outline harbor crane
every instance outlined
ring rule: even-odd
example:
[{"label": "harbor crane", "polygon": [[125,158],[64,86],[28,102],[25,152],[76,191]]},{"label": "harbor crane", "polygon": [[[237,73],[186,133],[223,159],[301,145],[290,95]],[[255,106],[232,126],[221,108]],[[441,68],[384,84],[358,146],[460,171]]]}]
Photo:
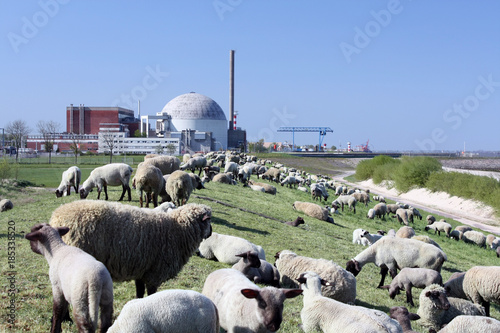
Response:
[{"label": "harbor crane", "polygon": [[323,140],[326,135],[326,133],[333,133],[333,130],[329,127],[283,127],[283,126],[278,128],[277,132],[292,132],[292,151],[296,151],[295,150],[294,136],[295,132],[318,132],[319,134],[319,139],[318,150],[320,150],[321,149]]}]

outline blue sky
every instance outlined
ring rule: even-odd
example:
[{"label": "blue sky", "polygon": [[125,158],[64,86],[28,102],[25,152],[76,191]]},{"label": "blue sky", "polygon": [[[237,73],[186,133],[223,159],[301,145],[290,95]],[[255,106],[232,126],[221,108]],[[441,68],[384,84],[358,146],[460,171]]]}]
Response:
[{"label": "blue sky", "polygon": [[[324,138],[325,144],[346,147],[349,140],[353,146],[364,144],[369,138],[371,148],[377,150],[462,150],[465,141],[467,150],[500,150],[500,19],[500,1],[367,1],[278,1],[240,0],[126,1],[68,0],[12,1],[0,0],[0,90],[1,128],[18,119],[26,120],[34,135],[38,120],[55,120],[65,129],[65,108],[70,105],[105,106],[117,105],[137,111],[137,99],[141,99],[141,114],[156,114],[169,101],[179,95],[194,91],[210,97],[218,103],[229,117],[229,50],[235,50],[235,109],[239,112],[237,124],[247,130],[248,140],[291,141],[291,134],[275,132],[278,126],[327,126],[335,130]],[[296,133],[295,144],[317,144],[318,134]]]}]

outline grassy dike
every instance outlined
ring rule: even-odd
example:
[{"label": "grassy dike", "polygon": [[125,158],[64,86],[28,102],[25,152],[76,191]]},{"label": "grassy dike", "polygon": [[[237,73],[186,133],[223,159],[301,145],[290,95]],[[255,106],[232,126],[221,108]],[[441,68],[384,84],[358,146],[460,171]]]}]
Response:
[{"label": "grassy dike", "polygon": [[[390,217],[383,220],[368,220],[365,215],[375,202],[366,207],[359,205],[356,214],[346,211],[339,215],[334,216],[335,224],[331,224],[308,217],[291,209],[295,200],[311,201],[310,195],[278,185],[278,192],[276,196],[253,191],[240,185],[234,186],[212,183],[208,183],[205,190],[195,191],[189,202],[206,204],[212,207],[213,213],[212,224],[215,232],[243,237],[263,247],[268,261],[274,263],[274,253],[284,249],[291,250],[301,255],[332,260],[343,267],[347,261],[363,250],[362,246],[352,244],[352,231],[357,228],[363,228],[373,232],[380,229],[386,230],[400,227],[396,219]],[[80,199],[74,193],[70,197],[56,198],[52,190],[59,185],[61,173],[69,166],[56,167],[46,165],[20,167],[18,179],[25,179],[43,187],[22,187],[0,186],[1,198],[10,198],[14,204],[14,209],[0,214],[0,258],[1,266],[0,331],[11,328],[13,332],[33,331],[38,332],[49,330],[52,311],[52,297],[47,264],[45,258],[32,252],[24,236],[35,223],[48,222],[53,210],[62,204]],[[453,272],[466,270],[475,265],[498,265],[498,259],[493,251],[453,240],[424,231],[425,221],[416,220],[413,226],[417,234],[426,234],[438,242],[449,258],[441,272],[445,281]],[[357,297],[356,304],[388,312],[391,306],[405,305],[413,312],[417,312],[419,289],[412,290],[416,307],[406,305],[404,292],[391,301],[386,290],[376,289],[380,277],[378,267],[368,263],[357,277]],[[191,289],[201,292],[206,276],[216,269],[228,267],[228,265],[193,256],[177,277],[164,283],[159,289]],[[302,296],[285,301],[284,316],[281,332],[300,332],[300,312],[303,303]],[[134,281],[114,283],[114,317],[118,315],[124,304],[135,297]],[[296,228],[252,213],[257,212],[282,221],[290,221],[302,215],[307,223]],[[121,193],[121,188],[109,187],[110,201],[116,201]],[[16,322],[14,326],[8,324],[11,302],[15,307]],[[209,197],[237,207],[245,208],[246,211],[209,201],[201,197]],[[492,304],[491,315],[500,321],[500,307]],[[138,196],[134,191],[131,202],[122,203],[139,206]],[[83,180],[94,167],[82,165]],[[76,332],[76,327],[64,323],[63,328],[65,332]],[[15,228],[15,237],[9,237],[9,226]],[[420,331],[428,330],[414,323],[414,329]],[[322,161],[320,165],[325,169],[329,162]],[[97,195],[95,191],[88,196],[94,200]],[[457,221],[447,220],[454,226],[458,225]],[[15,290],[14,294],[9,292],[11,285]],[[12,252],[8,246],[12,246],[16,249]],[[301,159],[301,164],[309,163]],[[391,282],[388,276],[386,283]],[[428,213],[421,211],[424,216]]]}]

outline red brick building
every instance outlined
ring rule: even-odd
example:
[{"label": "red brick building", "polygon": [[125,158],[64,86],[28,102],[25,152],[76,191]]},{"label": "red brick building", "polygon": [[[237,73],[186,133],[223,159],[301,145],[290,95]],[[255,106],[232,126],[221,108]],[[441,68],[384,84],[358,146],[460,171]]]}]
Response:
[{"label": "red brick building", "polygon": [[89,107],[82,104],[76,107],[71,104],[70,106],[66,108],[66,133],[85,134],[97,134],[103,126],[100,124],[106,124],[106,128],[111,124],[122,125],[124,131],[128,130],[131,135],[139,128],[139,120],[135,118],[133,109],[131,110],[119,107]]}]

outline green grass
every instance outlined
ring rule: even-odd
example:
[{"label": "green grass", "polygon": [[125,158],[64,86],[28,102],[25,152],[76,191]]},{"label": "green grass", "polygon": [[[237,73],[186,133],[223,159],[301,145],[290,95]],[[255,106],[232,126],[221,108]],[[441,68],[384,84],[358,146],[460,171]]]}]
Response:
[{"label": "green grass", "polygon": [[[332,260],[343,267],[347,261],[363,250],[362,246],[352,244],[352,231],[360,227],[373,232],[379,229],[399,229],[399,223],[391,217],[381,220],[370,220],[365,217],[367,211],[375,202],[366,207],[359,205],[356,214],[346,211],[340,215],[334,216],[335,224],[331,224],[308,217],[291,209],[295,200],[311,201],[310,195],[277,185],[278,192],[276,196],[253,191],[240,185],[234,186],[212,183],[207,183],[206,189],[195,192],[190,201],[210,205],[213,211],[213,228],[215,232],[243,237],[265,248],[267,260],[274,264],[274,254],[284,249],[289,249],[301,255]],[[0,331],[11,327],[7,325],[8,285],[8,272],[14,270],[16,288],[15,301],[17,321],[12,331],[17,332],[27,331],[40,332],[49,330],[52,307],[51,285],[48,276],[48,265],[45,258],[32,252],[24,236],[35,223],[48,222],[53,210],[62,204],[80,199],[74,195],[57,199],[51,189],[58,186],[61,174],[68,166],[63,164],[58,168],[46,165],[26,167],[22,165],[19,171],[19,178],[29,180],[36,184],[43,184],[47,188],[11,187],[0,187],[1,198],[12,198],[14,209],[0,214],[0,254],[2,271],[0,309]],[[416,220],[413,226],[417,234],[426,234],[438,242],[449,257],[441,272],[445,281],[453,272],[466,270],[475,265],[498,265],[498,260],[493,251],[456,241],[424,231],[425,221]],[[376,289],[380,279],[379,270],[374,264],[367,264],[357,278],[357,304],[388,312],[391,306],[405,305],[413,312],[417,312],[420,289],[413,290],[416,307],[406,305],[404,293],[391,300],[386,290]],[[168,281],[161,286],[160,290],[178,288],[195,290],[201,292],[206,276],[216,269],[230,266],[193,256],[176,278]],[[300,311],[302,307],[302,296],[286,301],[281,332],[302,332],[297,326],[300,322]],[[125,303],[135,297],[134,281],[114,283],[115,318]],[[202,199],[195,196],[208,197],[285,221],[293,220],[298,216],[304,217],[306,224],[296,228],[250,213]],[[7,253],[9,220],[16,228],[14,269],[8,267]],[[121,193],[121,188],[111,186],[108,190],[111,201],[116,201]],[[95,166],[81,165],[84,180]],[[122,203],[139,206],[137,193],[133,192],[132,201]],[[494,305],[491,312],[493,317],[500,319],[500,308]],[[76,327],[63,324],[64,332],[76,332]],[[419,331],[428,331],[414,323],[413,328]],[[89,199],[95,199],[97,195],[95,191],[89,195]],[[459,224],[455,221],[446,219],[454,226]],[[329,165],[329,161],[322,161],[322,165]],[[428,212],[420,211],[424,217]]]}]

